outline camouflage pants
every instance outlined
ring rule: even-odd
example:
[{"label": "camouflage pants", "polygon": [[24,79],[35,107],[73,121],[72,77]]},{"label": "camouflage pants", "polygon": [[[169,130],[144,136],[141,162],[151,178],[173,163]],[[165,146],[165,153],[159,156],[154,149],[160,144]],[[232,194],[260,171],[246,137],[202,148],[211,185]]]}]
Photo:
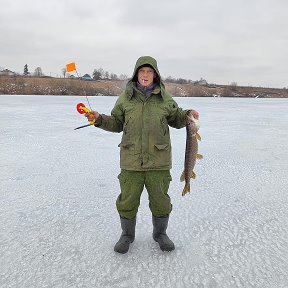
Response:
[{"label": "camouflage pants", "polygon": [[172,209],[170,198],[168,194],[169,185],[172,179],[169,170],[138,171],[130,171],[122,169],[118,177],[120,184],[121,192],[116,201],[116,206],[120,216],[130,219],[135,218],[140,204],[140,198],[145,186],[148,193],[149,201],[149,206],[151,211],[154,216],[158,216],[169,215]]}]

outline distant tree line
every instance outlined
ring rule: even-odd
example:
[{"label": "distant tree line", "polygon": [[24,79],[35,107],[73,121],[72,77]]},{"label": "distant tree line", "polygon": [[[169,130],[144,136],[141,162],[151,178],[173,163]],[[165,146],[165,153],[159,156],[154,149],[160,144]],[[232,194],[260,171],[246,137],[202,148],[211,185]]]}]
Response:
[{"label": "distant tree line", "polygon": [[[110,73],[109,71],[105,70],[102,68],[98,68],[93,70],[91,78],[94,80],[127,80],[128,78],[127,74],[122,74],[118,75],[115,73]],[[200,84],[204,85],[208,84],[206,80],[202,78],[200,80],[194,81],[190,79],[178,78],[174,78],[171,76],[166,77],[162,78],[164,82],[168,83],[183,84]],[[36,76],[38,77],[45,76],[43,72],[42,71],[41,67],[37,67],[32,74],[29,72],[27,63],[26,65],[25,63],[24,68],[23,75],[27,76],[30,75]],[[64,78],[65,78],[75,77],[69,73],[66,72],[66,68],[62,68],[62,74]],[[233,83],[232,86],[237,86],[237,84]]]},{"label": "distant tree line", "polygon": [[[106,71],[102,68],[94,69],[92,73],[92,77],[88,74],[93,80],[127,80],[128,76],[125,74],[121,74],[118,76],[117,74]],[[180,84],[208,85],[207,81],[201,77],[201,79],[199,80],[194,80],[182,78],[174,78],[171,76],[167,76],[169,77],[162,77],[163,81],[167,83]],[[27,63],[26,65],[25,63],[23,73],[22,75],[27,76],[31,76],[42,77],[46,75],[42,72],[42,71],[41,67],[37,67],[32,74],[31,72],[30,74]],[[233,91],[237,91],[237,82],[230,82],[232,83],[228,84],[229,88]],[[64,78],[74,77],[71,74],[66,72],[66,68],[62,68],[62,74]],[[216,88],[216,84],[209,83],[209,87],[215,86]],[[0,67],[0,72],[4,69],[1,65]],[[16,75],[21,75],[18,73],[14,73],[16,72],[10,71]],[[288,86],[281,88],[287,90]],[[57,77],[55,78],[58,78],[58,74]]]},{"label": "distant tree line", "polygon": [[[102,68],[97,68],[99,69],[94,69],[94,70],[91,77],[89,74],[85,74],[85,75],[89,75],[93,80],[127,80],[128,78],[129,77],[125,74],[120,74],[118,77],[118,75],[114,73],[110,73],[109,71],[106,71]],[[63,74],[64,78],[69,78],[74,76],[66,72],[66,68],[63,68],[62,71],[62,76]]]},{"label": "distant tree line", "polygon": [[95,80],[99,80],[104,79],[109,80],[107,79],[116,80],[127,80],[128,78],[129,77],[125,74],[121,74],[118,76],[117,74],[113,73],[109,73],[109,71],[104,71],[104,69],[102,68],[94,69],[94,70],[92,74],[92,78]]},{"label": "distant tree line", "polygon": [[[44,76],[43,72],[42,71],[41,67],[37,67],[34,72],[33,75],[39,77]],[[31,74],[28,69],[28,65],[26,64],[25,63],[24,68],[23,75],[27,76],[30,75],[31,75]]]},{"label": "distant tree line", "polygon": [[167,77],[162,80],[168,83],[172,83],[183,84],[193,83],[193,81],[191,80],[189,80],[181,78],[174,78],[170,76]]},{"label": "distant tree line", "polygon": [[206,80],[201,77],[201,79],[199,80],[195,80],[180,78],[174,78],[170,76],[169,76],[165,78],[163,78],[163,81],[168,83],[183,84],[199,84],[206,85],[208,84]]},{"label": "distant tree line", "polygon": [[[118,76],[117,74],[113,73],[109,73],[108,71],[104,71],[103,67],[98,69],[94,69],[93,73],[92,74],[92,78],[95,80],[107,79],[116,80],[127,80],[128,78],[129,77],[125,74],[121,74]],[[168,83],[185,84],[204,84],[204,85],[208,84],[206,80],[202,78],[198,81],[194,81],[190,79],[178,78],[174,78],[170,76],[163,78],[163,81]]]}]

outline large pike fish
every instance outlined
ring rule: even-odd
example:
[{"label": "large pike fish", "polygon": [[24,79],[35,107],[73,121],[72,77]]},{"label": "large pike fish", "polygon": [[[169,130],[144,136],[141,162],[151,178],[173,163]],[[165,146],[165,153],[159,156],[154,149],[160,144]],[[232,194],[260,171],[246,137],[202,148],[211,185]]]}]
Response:
[{"label": "large pike fish", "polygon": [[186,148],[185,153],[184,170],[180,178],[180,182],[185,180],[185,184],[184,188],[182,192],[183,197],[186,193],[190,193],[190,182],[191,178],[195,179],[196,175],[194,171],[193,171],[196,163],[196,159],[201,159],[204,157],[200,154],[198,154],[198,143],[201,139],[200,135],[198,133],[199,127],[199,121],[196,119],[191,115],[187,115],[186,124]]}]

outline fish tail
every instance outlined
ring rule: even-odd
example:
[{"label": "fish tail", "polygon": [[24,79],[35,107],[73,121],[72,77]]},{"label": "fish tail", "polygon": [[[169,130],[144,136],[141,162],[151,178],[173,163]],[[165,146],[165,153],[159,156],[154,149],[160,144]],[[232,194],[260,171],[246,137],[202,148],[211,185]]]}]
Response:
[{"label": "fish tail", "polygon": [[182,196],[187,195],[185,194],[190,193],[190,185],[185,185],[183,191],[182,192]]}]

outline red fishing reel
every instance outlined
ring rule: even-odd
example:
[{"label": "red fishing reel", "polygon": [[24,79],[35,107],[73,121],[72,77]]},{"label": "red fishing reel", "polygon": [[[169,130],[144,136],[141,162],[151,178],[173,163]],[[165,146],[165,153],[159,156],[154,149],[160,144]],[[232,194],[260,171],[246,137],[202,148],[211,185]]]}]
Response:
[{"label": "red fishing reel", "polygon": [[86,113],[88,113],[91,111],[84,105],[86,104],[80,103],[79,102],[76,106],[76,111],[77,109],[78,113],[82,114]]},{"label": "red fishing reel", "polygon": [[[90,112],[92,111],[86,107],[85,104],[81,103],[78,103],[76,106],[76,111],[77,109],[78,113],[82,114],[89,113],[94,114]],[[95,120],[91,121],[88,122],[91,124],[91,125],[95,123]]]}]

